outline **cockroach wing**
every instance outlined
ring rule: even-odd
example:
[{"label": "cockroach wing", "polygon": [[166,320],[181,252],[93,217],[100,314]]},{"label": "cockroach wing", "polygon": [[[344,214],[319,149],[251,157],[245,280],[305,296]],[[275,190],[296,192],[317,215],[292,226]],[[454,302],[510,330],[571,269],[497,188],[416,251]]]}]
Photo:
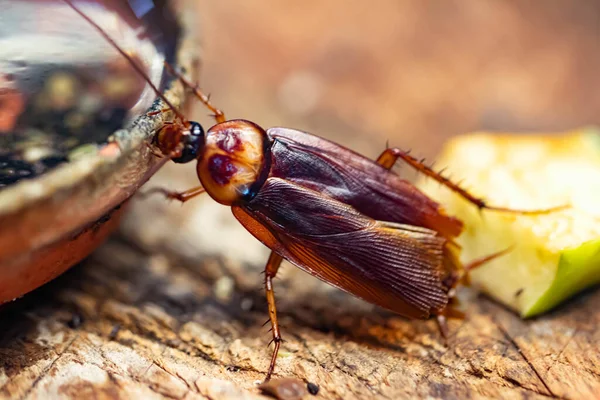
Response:
[{"label": "cockroach wing", "polygon": [[233,207],[233,213],[250,232],[268,247],[302,269],[328,283],[367,301],[408,317],[425,318],[444,309],[448,300],[447,290],[441,282],[444,240],[430,229],[373,220],[348,205],[314,191],[279,178],[269,178],[254,199],[243,205]]},{"label": "cockroach wing", "polygon": [[448,239],[458,236],[462,230],[462,222],[456,218],[446,215],[441,205],[427,196],[409,182],[373,161],[334,142],[297,130],[286,128],[270,128],[267,132],[273,143],[271,149],[272,156],[271,177],[278,177],[327,195],[351,206],[373,219],[423,227],[434,230]]}]

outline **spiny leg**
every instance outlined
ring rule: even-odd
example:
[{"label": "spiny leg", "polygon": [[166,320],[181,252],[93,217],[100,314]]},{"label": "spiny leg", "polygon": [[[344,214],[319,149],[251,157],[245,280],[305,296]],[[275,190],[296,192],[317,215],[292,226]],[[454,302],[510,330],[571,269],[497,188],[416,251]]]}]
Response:
[{"label": "spiny leg", "polygon": [[[452,302],[454,299],[454,291],[457,284],[464,279],[468,279],[468,273],[472,270],[490,261],[507,253],[512,248],[509,248],[475,260],[463,267],[463,272],[454,274],[443,283],[449,288],[450,302],[444,310],[436,315],[436,321],[441,335],[447,344],[449,334],[449,330],[447,322],[448,318],[464,319],[465,315],[460,311],[454,308]],[[376,162],[386,169],[391,169],[399,158],[405,156],[437,176],[451,183],[450,181],[435,172],[425,165],[410,156],[401,150],[395,148],[393,149],[386,149],[378,158]],[[484,208],[489,208],[483,203]],[[474,198],[482,203],[482,200]],[[453,185],[461,190],[457,185]],[[479,206],[479,202],[474,204]],[[422,169],[416,168],[420,171]],[[468,192],[465,193],[470,196]]]},{"label": "spiny leg", "polygon": [[397,148],[387,148],[378,158],[376,162],[388,170],[400,159],[418,171],[447,187],[480,209],[487,209],[493,211],[506,212],[527,215],[538,215],[551,213],[569,208],[568,206],[562,206],[539,210],[519,210],[502,207],[490,206],[482,199],[475,196],[440,174],[436,172],[422,162],[411,156],[407,152]]},{"label": "spiny leg", "polygon": [[459,283],[461,282],[468,285],[469,283],[469,273],[474,270],[488,263],[493,260],[506,254],[512,250],[513,246],[509,247],[491,254],[471,260],[469,263],[463,266],[461,271],[455,273],[444,281],[444,285],[450,289],[450,290],[454,290]]},{"label": "spiny leg", "polygon": [[443,313],[441,314],[436,315],[436,320],[438,328],[443,339],[445,344],[447,344],[449,333],[449,329],[446,316]]},{"label": "spiny leg", "polygon": [[446,308],[435,316],[438,328],[443,339],[445,344],[447,345],[449,336],[448,320],[449,318],[458,319],[464,319],[466,314],[454,308],[453,304],[449,304]]},{"label": "spiny leg", "polygon": [[512,250],[512,246],[502,250],[476,259],[463,266],[463,270],[458,273],[455,273],[444,281],[444,285],[449,288],[448,297],[449,295],[449,302],[446,308],[441,312],[436,315],[436,321],[441,334],[445,342],[447,343],[448,335],[449,331],[447,321],[448,318],[460,319],[464,319],[465,317],[464,313],[456,309],[455,289],[459,282],[463,282],[464,284],[468,284],[469,274],[472,270],[476,269],[495,259],[504,255]]},{"label": "spiny leg", "polygon": [[271,252],[265,268],[265,284],[266,296],[268,304],[269,318],[271,323],[274,347],[269,368],[265,378],[265,382],[269,381],[274,370],[278,353],[282,339],[277,318],[277,314],[275,302],[275,296],[272,282],[275,277],[283,259],[283,258],[274,252]]},{"label": "spiny leg", "polygon": [[157,115],[171,111],[173,111],[169,108],[163,108],[163,109],[155,111],[149,112],[145,115],[149,116],[153,116]]},{"label": "spiny leg", "polygon": [[156,193],[162,194],[168,199],[176,200],[184,203],[187,201],[204,193],[205,189],[201,186],[181,192],[173,191],[161,188],[152,188],[145,192],[140,194],[138,198],[144,198]]},{"label": "spiny leg", "polygon": [[463,266],[463,270],[462,275],[459,280],[465,284],[469,284],[469,273],[474,270],[488,263],[493,260],[506,254],[512,250],[514,246],[510,246],[510,247],[482,257],[472,260],[467,264]]},{"label": "spiny leg", "polygon": [[389,148],[388,148],[377,158],[376,163],[382,166],[384,169],[389,170],[393,167],[396,162],[397,158],[396,158],[391,154],[388,152]]},{"label": "spiny leg", "polygon": [[[453,315],[460,312],[451,308],[451,303],[443,311],[436,315],[436,320],[441,336],[446,344],[449,334],[449,330],[447,322],[448,313]],[[384,168],[390,170],[394,165],[398,158],[394,154],[389,152],[387,148],[378,158],[376,162]],[[447,283],[449,287],[453,288],[455,286],[449,286],[457,284],[454,281],[458,282],[459,278],[451,277],[452,281]]]},{"label": "spiny leg", "polygon": [[173,68],[169,63],[165,62],[165,66],[169,71],[173,75],[179,79],[185,87],[189,88],[200,101],[212,112],[215,119],[217,123],[221,123],[227,121],[224,112],[211,104],[210,97],[202,92],[197,84],[193,83],[180,73]]}]

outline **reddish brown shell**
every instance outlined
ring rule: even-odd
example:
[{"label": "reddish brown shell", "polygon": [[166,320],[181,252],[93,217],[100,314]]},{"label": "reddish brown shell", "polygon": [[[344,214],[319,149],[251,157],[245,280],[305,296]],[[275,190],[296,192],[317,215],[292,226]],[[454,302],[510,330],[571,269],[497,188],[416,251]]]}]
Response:
[{"label": "reddish brown shell", "polygon": [[231,120],[214,126],[207,131],[203,151],[198,162],[197,170],[198,176],[207,193],[216,201],[225,205],[231,205],[251,196],[256,189],[261,185],[269,166],[268,160],[269,139],[265,131],[257,125],[251,122],[243,120]]}]

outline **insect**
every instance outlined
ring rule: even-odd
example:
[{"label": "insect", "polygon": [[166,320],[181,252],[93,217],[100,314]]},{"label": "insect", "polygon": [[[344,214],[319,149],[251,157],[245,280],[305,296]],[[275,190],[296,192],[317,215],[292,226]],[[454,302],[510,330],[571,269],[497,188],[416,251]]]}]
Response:
[{"label": "insect", "polygon": [[[277,317],[273,281],[284,259],[329,284],[369,302],[410,318],[425,319],[436,315],[442,334],[447,334],[446,318],[461,316],[452,306],[453,290],[469,270],[503,254],[504,250],[464,266],[458,260],[459,247],[453,242],[464,226],[459,219],[445,214],[443,207],[390,169],[400,160],[452,190],[480,209],[527,214],[548,213],[557,209],[526,211],[490,206],[401,149],[388,148],[374,161],[331,141],[297,130],[280,127],[265,129],[248,120],[229,120],[195,84],[167,65],[168,69],[214,114],[216,124],[206,131],[199,123],[187,120],[155,87],[157,93],[176,117],[156,133],[153,144],[159,154],[177,163],[197,162],[197,175],[202,185],[182,192],[159,191],[169,198],[185,202],[205,192],[216,201],[231,208],[234,215],[245,228],[271,250],[265,269],[265,288],[274,346],[266,380],[272,376],[282,339]],[[129,60],[143,77],[144,73],[134,62],[101,28],[73,5],[70,0],[64,0],[86,19]]]}]

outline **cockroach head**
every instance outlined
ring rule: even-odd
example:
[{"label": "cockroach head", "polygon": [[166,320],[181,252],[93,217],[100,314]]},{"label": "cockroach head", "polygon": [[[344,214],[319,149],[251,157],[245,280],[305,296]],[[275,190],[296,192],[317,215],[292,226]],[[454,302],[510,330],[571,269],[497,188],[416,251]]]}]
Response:
[{"label": "cockroach head", "polygon": [[205,140],[205,132],[202,126],[197,122],[189,121],[186,128],[183,132],[181,139],[182,150],[179,156],[171,159],[174,163],[187,163],[196,159],[197,159],[203,148]]}]

